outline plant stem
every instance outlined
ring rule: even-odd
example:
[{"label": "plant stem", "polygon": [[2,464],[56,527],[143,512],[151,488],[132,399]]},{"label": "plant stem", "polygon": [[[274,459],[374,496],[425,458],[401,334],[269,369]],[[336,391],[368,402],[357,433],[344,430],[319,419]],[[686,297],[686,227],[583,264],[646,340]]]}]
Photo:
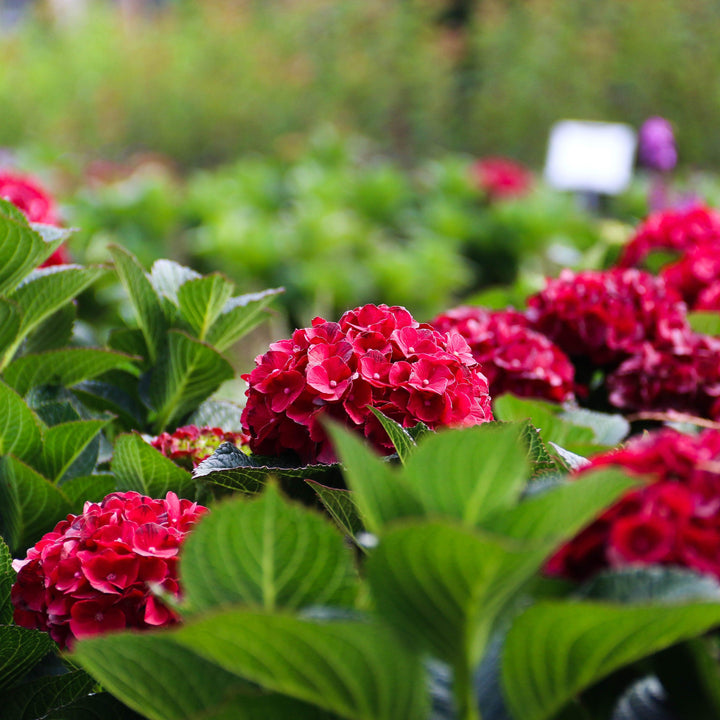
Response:
[{"label": "plant stem", "polygon": [[453,691],[459,720],[481,720],[481,715],[474,696],[472,674],[468,665],[464,660],[455,664],[454,669]]}]

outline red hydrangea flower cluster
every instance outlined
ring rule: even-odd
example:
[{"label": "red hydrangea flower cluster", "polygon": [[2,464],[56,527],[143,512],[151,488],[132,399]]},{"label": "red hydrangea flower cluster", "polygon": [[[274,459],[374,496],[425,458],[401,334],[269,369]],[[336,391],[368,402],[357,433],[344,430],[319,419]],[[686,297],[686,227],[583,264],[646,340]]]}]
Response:
[{"label": "red hydrangea flower cluster", "polygon": [[500,157],[489,157],[476,161],[472,166],[471,171],[477,186],[492,200],[521,197],[527,195],[532,187],[533,179],[531,173],[521,165],[508,159]]},{"label": "red hydrangea flower cluster", "polygon": [[650,252],[655,250],[672,251],[683,253],[701,245],[720,243],[720,212],[699,204],[687,209],[670,209],[651,214],[637,229],[634,235],[624,248],[617,264],[621,267],[629,267],[638,266]]},{"label": "red hydrangea flower cluster", "polygon": [[[59,226],[59,219],[53,198],[33,179],[14,173],[0,172],[0,197],[12,203],[25,214],[30,222]],[[43,263],[41,267],[70,263],[70,259],[65,248],[61,246]]]},{"label": "red hydrangea flower cluster", "polygon": [[169,492],[165,499],[152,499],[135,492],[109,494],[101,503],[86,503],[82,515],[70,515],[28,550],[26,559],[12,563],[18,573],[11,592],[15,624],[47,631],[62,648],[71,646],[76,639],[124,628],[144,629],[178,622],[177,615],[150,590],[154,584],[176,597],[180,594],[177,566],[179,548],[188,532],[207,509]]},{"label": "red hydrangea flower cluster", "polygon": [[573,398],[574,368],[568,357],[545,336],[530,329],[526,317],[515,310],[492,311],[477,307],[465,307],[453,308],[437,317],[430,323],[441,332],[457,331],[465,338],[488,380],[491,397],[495,397],[507,392],[522,397],[545,399],[554,402],[563,402]]},{"label": "red hydrangea flower cluster", "polygon": [[278,455],[293,451],[305,462],[333,462],[335,456],[320,422],[325,414],[361,431],[381,451],[392,452],[392,444],[368,406],[374,407],[408,428],[421,421],[433,429],[443,426],[469,426],[492,420],[487,380],[480,371],[467,343],[458,333],[444,334],[427,325],[416,322],[405,308],[367,305],[344,313],[338,323],[315,318],[310,328],[296,330],[291,338],[273,343],[265,354],[256,358],[256,369],[242,377],[248,382],[247,403],[242,416],[243,427],[249,431],[251,451],[264,455]]},{"label": "red hydrangea flower cluster", "polygon": [[688,333],[686,343],[657,348],[646,342],[637,353],[623,362],[607,379],[609,398],[612,405],[623,410],[644,411],[666,411],[671,410],[690,413],[695,416],[717,418],[720,411],[720,340],[706,335]]},{"label": "red hydrangea flower cluster", "polygon": [[630,491],[560,550],[549,562],[547,572],[581,581],[605,568],[655,564],[682,566],[720,578],[720,430],[707,430],[696,436],[686,435],[670,429],[663,429],[631,441],[622,449],[595,457],[582,472],[610,465],[622,467],[631,474],[645,479],[647,484],[636,490]]},{"label": "red hydrangea flower cluster", "polygon": [[649,342],[656,346],[682,346],[689,329],[686,318],[686,308],[675,292],[668,289],[662,280],[640,270],[615,268],[607,271],[588,271],[576,273],[566,269],[561,272],[559,278],[548,281],[544,290],[529,298],[527,316],[532,327],[548,337],[572,358],[587,358],[596,366],[606,366],[620,363],[629,356],[641,351],[644,343]]},{"label": "red hydrangea flower cluster", "polygon": [[223,442],[230,442],[236,445],[248,445],[249,437],[243,433],[227,432],[219,428],[206,426],[198,428],[194,424],[177,428],[173,433],[164,432],[151,440],[151,445],[167,457],[179,464],[184,466],[189,465],[194,468],[213,453]]},{"label": "red hydrangea flower cluster", "polygon": [[[709,297],[716,297],[719,291],[720,281],[720,235],[718,235],[717,244],[705,244],[689,250],[677,261],[663,268],[660,273],[667,286],[677,292],[691,309],[695,309],[699,306],[707,306]],[[704,292],[704,297],[699,301]]]}]

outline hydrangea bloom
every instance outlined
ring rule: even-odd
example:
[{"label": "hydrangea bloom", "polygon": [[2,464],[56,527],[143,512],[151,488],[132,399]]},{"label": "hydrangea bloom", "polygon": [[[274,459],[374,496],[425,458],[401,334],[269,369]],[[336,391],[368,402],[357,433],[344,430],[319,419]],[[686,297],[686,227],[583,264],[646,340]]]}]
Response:
[{"label": "hydrangea bloom", "polygon": [[717,244],[704,244],[687,251],[679,260],[663,268],[660,273],[666,284],[680,295],[690,308],[694,309],[703,290],[712,285],[720,279],[720,235]]},{"label": "hydrangea bloom", "polygon": [[655,250],[685,252],[699,245],[720,243],[720,212],[698,204],[685,209],[669,209],[651,214],[638,228],[623,250],[618,262],[619,267],[629,267],[638,266],[650,252]]},{"label": "hydrangea bloom", "polygon": [[696,436],[686,435],[670,429],[662,429],[630,441],[624,448],[595,457],[583,471],[611,465],[620,467],[647,481],[640,489],[630,491],[558,552],[551,560],[547,568],[548,572],[579,580],[585,579],[603,568],[655,564],[683,566],[720,577],[720,471],[720,430],[707,430]]},{"label": "hydrangea bloom", "polygon": [[265,354],[256,358],[256,369],[242,377],[249,383],[242,421],[249,434],[251,451],[272,456],[294,451],[304,462],[333,462],[335,456],[319,421],[324,414],[360,430],[381,451],[392,452],[392,446],[385,432],[368,407],[372,406],[408,428],[421,420],[430,427],[475,425],[492,419],[487,382],[464,339],[457,333],[446,335],[425,324],[417,323],[404,307],[366,305],[344,313],[338,323],[316,318],[311,327],[296,330],[291,338],[273,343]]},{"label": "hydrangea bloom", "polygon": [[694,305],[693,309],[696,311],[720,311],[720,279],[710,284],[700,292]]},{"label": "hydrangea bloom", "polygon": [[179,596],[177,564],[179,548],[188,532],[207,509],[169,492],[165,499],[152,499],[135,492],[111,493],[100,503],[86,503],[82,515],[70,515],[28,550],[26,559],[12,563],[18,573],[11,592],[15,624],[47,631],[62,648],[72,645],[75,639],[124,628],[142,629],[177,623],[177,615],[152,593],[151,586],[158,585],[167,593]]},{"label": "hydrangea bloom", "polygon": [[246,445],[250,439],[243,433],[227,432],[219,428],[206,426],[198,428],[194,424],[177,428],[173,433],[164,432],[151,440],[151,445],[157,449],[164,455],[181,465],[190,465],[194,468],[213,453],[222,443],[227,441],[237,445]]},{"label": "hydrangea bloom", "polygon": [[510,393],[523,397],[546,399],[552,402],[563,402],[573,397],[574,368],[568,357],[546,337],[528,328],[527,317],[513,310],[491,311],[478,307],[459,307],[450,310],[434,319],[431,324],[442,332],[457,331],[465,338],[488,380],[491,396],[495,397],[504,393]]},{"label": "hydrangea bloom", "polygon": [[561,272],[559,278],[548,281],[544,290],[529,298],[527,315],[533,328],[543,333],[572,358],[587,358],[596,366],[613,365],[640,351],[644,343],[680,345],[689,331],[686,319],[685,307],[676,293],[666,288],[663,281],[638,269],[615,269],[604,271],[588,271],[576,273],[566,269]]},{"label": "hydrangea bloom", "polygon": [[658,116],[654,116],[647,119],[640,128],[638,139],[638,158],[640,163],[650,169],[665,172],[673,169],[677,161],[677,154],[672,126],[668,120]]},{"label": "hydrangea bloom", "polygon": [[705,335],[689,333],[685,342],[679,346],[657,348],[645,342],[639,352],[626,360],[607,378],[610,403],[616,407],[624,410],[645,411],[679,411],[702,417],[715,417],[714,407],[720,395],[720,340]]},{"label": "hydrangea bloom", "polygon": [[532,184],[532,175],[526,168],[508,159],[500,157],[489,157],[476,161],[473,165],[471,171],[477,185],[491,200],[509,198],[522,197],[530,191]]},{"label": "hydrangea bloom", "polygon": [[[30,222],[59,226],[59,220],[53,198],[33,179],[14,173],[0,172],[0,197],[12,203],[24,213]],[[43,263],[42,267],[69,263],[70,259],[65,248],[61,246]]]}]

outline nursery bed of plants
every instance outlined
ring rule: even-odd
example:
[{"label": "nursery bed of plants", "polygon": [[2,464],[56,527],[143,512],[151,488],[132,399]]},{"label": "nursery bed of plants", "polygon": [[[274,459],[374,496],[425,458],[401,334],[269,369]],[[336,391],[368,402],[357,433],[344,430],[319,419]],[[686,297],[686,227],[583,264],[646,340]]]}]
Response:
[{"label": "nursery bed of plants", "polygon": [[[0,239],[0,698],[6,720],[145,717],[154,720],[272,718],[519,720],[573,719],[658,720],[718,718],[720,591],[720,213],[699,199],[631,220],[644,201],[622,198],[610,224],[581,213],[568,198],[543,192],[502,200],[457,158],[428,166],[411,181],[390,164],[359,165],[331,141],[284,169],[252,162],[192,179],[183,190],[182,214],[164,188],[140,193],[152,210],[126,212],[144,231],[161,219],[157,238],[176,230],[187,240],[175,259],[140,256],[121,244],[128,225],[112,226],[111,202],[126,186],[113,182],[66,205],[64,213],[88,220],[84,239],[61,227],[54,203],[26,178],[1,186]],[[510,287],[488,289],[488,279],[468,279],[464,289],[434,261],[408,273],[407,298],[392,294],[403,273],[351,289],[342,271],[382,257],[417,262],[417,243],[432,232],[444,261],[465,268],[473,256],[469,237],[512,237]],[[252,330],[281,310],[289,320],[252,362],[238,372],[230,360]],[[329,250],[293,266],[297,245],[271,257],[267,246],[304,237]],[[222,384],[239,376],[247,385],[242,404],[223,397]],[[478,270],[504,260],[474,255]],[[383,231],[382,253],[367,239]],[[324,279],[337,283],[320,303]],[[501,252],[495,239],[483,246],[488,254]]]}]

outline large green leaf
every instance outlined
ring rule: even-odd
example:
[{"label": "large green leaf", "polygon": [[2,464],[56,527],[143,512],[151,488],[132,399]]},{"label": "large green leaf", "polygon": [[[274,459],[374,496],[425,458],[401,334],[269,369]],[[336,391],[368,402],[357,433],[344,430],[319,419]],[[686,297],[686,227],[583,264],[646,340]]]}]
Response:
[{"label": "large green leaf", "polygon": [[167,334],[168,344],[164,349],[150,382],[149,404],[156,411],[155,428],[158,433],[180,420],[209,396],[225,381],[231,379],[234,375],[233,367],[212,347],[193,338],[181,331],[172,330]]},{"label": "large green leaf", "polygon": [[25,355],[59,349],[69,345],[73,337],[77,315],[77,300],[72,300],[64,305],[57,311],[51,314],[34,328],[25,338],[21,348],[21,354]]},{"label": "large green leaf", "polygon": [[5,299],[0,299],[0,356],[16,337],[20,326],[20,315],[18,305]]},{"label": "large green leaf", "polygon": [[[355,500],[368,530],[374,533],[379,533],[385,524],[399,518],[423,516],[424,509],[416,489],[386,462],[382,460],[372,451],[355,434],[336,424],[328,423],[328,431],[332,439],[335,450],[343,465],[346,482],[355,495]],[[411,458],[416,456],[417,452]]]},{"label": "large green leaf", "polygon": [[241,417],[242,411],[242,407],[230,401],[208,400],[201,404],[189,418],[188,423],[200,427],[207,426],[220,428],[228,432],[240,432],[242,429]]},{"label": "large green leaf", "polygon": [[306,479],[307,484],[314,490],[327,511],[340,528],[352,538],[357,540],[357,536],[364,528],[363,523],[352,491],[330,487],[313,480]]},{"label": "large green leaf", "polygon": [[70,503],[72,513],[81,514],[85,502],[99,502],[116,489],[116,477],[108,472],[100,474],[75,477],[62,483],[62,490]]},{"label": "large green leaf", "polygon": [[16,574],[12,566],[12,557],[9,548],[5,542],[0,538],[0,625],[8,625],[12,623],[13,615],[13,607],[10,595],[12,585],[14,582]]},{"label": "large green leaf", "polygon": [[428,703],[423,670],[418,657],[407,650],[387,627],[375,622],[319,622],[290,616],[239,610],[229,610],[184,625],[174,634],[174,639],[227,670],[259,684],[263,687],[315,705],[348,720],[419,720],[427,717]]},{"label": "large green leaf", "polygon": [[370,407],[371,412],[373,413],[385,430],[393,445],[401,462],[405,463],[410,455],[413,451],[416,445],[415,441],[407,430],[394,420],[386,416],[376,408]]},{"label": "large green leaf", "polygon": [[263,321],[263,311],[276,296],[284,291],[283,288],[277,288],[231,298],[226,302],[220,314],[210,329],[205,339],[212,345],[222,352]]},{"label": "large green leaf", "polygon": [[30,463],[47,478],[54,482],[60,480],[68,469],[103,428],[108,424],[109,420],[82,420],[63,423],[54,425],[45,430],[40,454]]},{"label": "large green leaf", "polygon": [[178,306],[179,302],[178,296],[178,292],[182,285],[191,280],[199,279],[203,276],[196,271],[171,260],[165,259],[158,259],[153,264],[149,278],[152,285],[158,295],[163,297],[170,301],[173,305]]},{"label": "large green leaf", "polygon": [[455,667],[473,668],[481,658],[496,616],[512,596],[540,566],[547,555],[549,548],[523,546],[464,527],[447,523],[406,521],[382,535],[378,547],[371,552],[367,564],[367,575],[379,612],[406,635]]},{"label": "large green leaf", "polygon": [[189,280],[181,285],[177,294],[180,312],[183,318],[190,326],[198,339],[205,340],[210,329],[221,312],[227,301],[231,297],[234,287],[232,283],[218,273],[195,279]]},{"label": "large green leaf", "polygon": [[62,491],[30,467],[11,456],[0,457],[0,532],[15,555],[31,546],[46,532],[50,531],[56,523],[65,517],[71,510],[70,502]]},{"label": "large green leaf", "polygon": [[174,634],[137,634],[123,633],[100,638],[84,640],[78,643],[73,658],[78,661],[118,698],[152,720],[265,720],[286,718],[296,720],[330,720],[325,714],[310,706],[275,694],[262,694],[240,677],[197,655],[193,650],[176,642]]},{"label": "large green leaf", "polygon": [[139,327],[142,331],[152,362],[156,362],[163,344],[166,327],[166,321],[159,297],[138,261],[131,253],[119,246],[109,246],[120,279],[127,293],[136,315]]},{"label": "large green leaf", "polygon": [[133,490],[154,498],[164,497],[168,491],[174,491],[179,497],[195,498],[196,486],[190,472],[180,467],[149,444],[138,433],[120,435],[116,441],[110,468],[116,477],[118,490]]},{"label": "large green leaf", "polygon": [[468,525],[475,526],[492,513],[513,506],[520,495],[530,474],[530,466],[523,438],[526,426],[521,423],[510,424],[488,423],[470,428],[442,432],[426,438],[406,462],[403,478],[413,489],[422,502],[426,514],[445,515],[461,520]]},{"label": "large green leaf", "polygon": [[54,384],[69,387],[85,380],[91,379],[111,370],[121,370],[133,374],[138,374],[133,358],[127,355],[108,350],[93,348],[69,348],[30,355],[26,355],[13,361],[4,373],[5,381],[23,396],[33,387],[45,384]]},{"label": "large green leaf", "polygon": [[637,486],[637,482],[619,469],[603,469],[590,472],[572,481],[565,482],[525,499],[515,507],[498,512],[483,523],[484,529],[519,540],[560,542],[571,537],[597,517],[602,511],[629,490]]},{"label": "large green leaf", "polygon": [[29,671],[35,664],[55,646],[47,633],[40,631],[12,625],[0,626],[0,689],[10,686]]},{"label": "large green leaf", "polygon": [[48,713],[64,708],[78,698],[89,695],[96,684],[95,680],[82,670],[75,670],[58,676],[54,675],[41,677],[12,688],[0,696],[3,720],[35,720],[47,717]]},{"label": "large green leaf", "polygon": [[716,336],[720,336],[720,314],[716,311],[697,311],[688,313],[687,319],[692,329],[696,332]]},{"label": "large green leaf", "polygon": [[640,660],[681,641],[693,638],[720,624],[720,603],[689,603],[681,605],[635,605],[623,606],[601,602],[540,602],[516,618],[507,636],[502,663],[502,680],[507,701],[516,720],[544,720],[552,717],[577,694],[621,667]]},{"label": "large green leaf", "polygon": [[89,409],[101,412],[109,412],[116,416],[124,429],[143,428],[146,423],[147,410],[141,403],[137,397],[137,380],[127,373],[117,372],[111,372],[104,375],[102,380],[89,380],[79,383],[73,387],[73,394]]},{"label": "large green leaf", "polygon": [[294,609],[314,605],[328,605],[353,603],[355,574],[351,553],[337,530],[320,515],[301,506],[284,501],[275,487],[270,484],[262,495],[254,500],[238,498],[219,505],[193,530],[183,547],[181,577],[185,599],[192,613],[223,605],[244,604],[271,610],[277,608]]},{"label": "large green leaf", "polygon": [[14,340],[4,353],[3,368],[7,365],[24,338],[47,318],[57,312],[62,306],[71,301],[81,292],[106,273],[106,269],[101,267],[55,266],[34,271],[25,282],[16,289],[10,298],[18,306],[21,317],[19,330]]},{"label": "large green leaf", "polygon": [[[224,469],[224,468],[215,469],[211,466],[216,456],[212,456],[198,466],[194,471],[193,476],[220,487],[249,494],[261,493],[269,479],[277,479],[285,489],[292,487],[302,488],[307,480],[327,481],[328,476],[334,476],[337,472],[339,466],[320,464],[296,467],[269,465],[255,465],[251,464]],[[222,446],[216,451],[216,455],[223,450]],[[251,456],[252,460],[256,460],[256,456]]]},{"label": "large green leaf", "polygon": [[18,394],[0,380],[0,455],[13,454],[21,458],[31,457],[39,445],[41,435],[38,421],[35,415]]},{"label": "large green leaf", "polygon": [[0,293],[6,294],[14,289],[30,272],[54,252],[69,235],[70,231],[58,231],[50,242],[46,242],[38,232],[30,227],[24,214],[12,204],[0,198]]}]

